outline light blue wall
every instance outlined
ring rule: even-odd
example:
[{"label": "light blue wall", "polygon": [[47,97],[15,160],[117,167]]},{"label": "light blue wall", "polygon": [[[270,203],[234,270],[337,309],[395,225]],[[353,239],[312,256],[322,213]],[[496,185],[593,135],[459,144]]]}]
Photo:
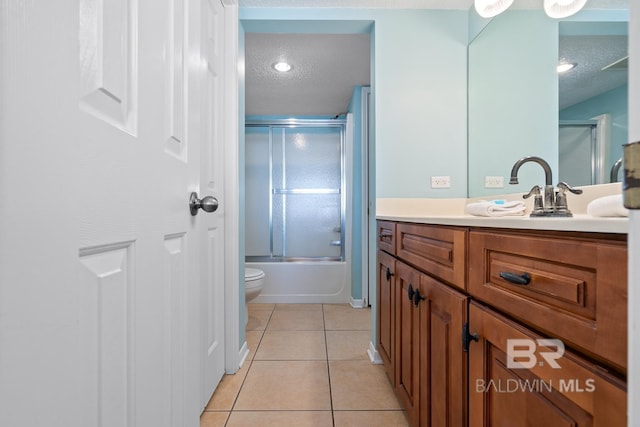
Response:
[{"label": "light blue wall", "polygon": [[596,116],[603,114],[609,114],[611,119],[610,140],[610,147],[608,159],[608,163],[605,170],[609,171],[614,162],[622,156],[622,145],[628,143],[628,85],[624,85],[580,103],[564,109],[560,111],[560,120],[588,120]]},{"label": "light blue wall", "polygon": [[[374,124],[370,137],[375,141],[375,160],[369,167],[376,180],[371,187],[373,204],[369,207],[375,212],[375,197],[465,197],[467,193],[467,61],[468,21],[467,10],[413,10],[322,8],[240,8],[241,31],[262,32],[327,32],[340,33],[371,32],[373,42],[371,83]],[[453,184],[450,189],[430,189],[430,176],[449,175]],[[369,232],[371,241],[375,242],[375,227],[370,223]],[[372,337],[376,335],[377,327],[375,316],[372,316]],[[376,309],[375,291],[370,297],[373,313]],[[368,254],[375,260],[375,248],[371,246]],[[375,266],[372,262],[370,276],[375,279]]]},{"label": "light blue wall", "polygon": [[[375,38],[372,89],[375,101],[376,179],[376,197],[466,197],[466,80],[467,12],[458,10],[417,10],[300,8],[296,9],[278,8],[240,8],[240,16],[246,31],[271,31],[275,28],[282,32],[354,32],[352,25],[360,21],[361,31],[368,30],[373,22]],[[431,175],[450,175],[453,183],[450,189],[430,189]],[[319,26],[309,25],[309,21],[319,21]],[[305,21],[304,25],[298,25],[297,20]],[[333,21],[343,24],[338,27]]]},{"label": "light blue wall", "polygon": [[[544,171],[537,165],[524,165],[519,173],[519,185],[508,185],[511,168],[520,157],[535,155],[543,158],[549,163],[557,178],[558,148],[558,82],[556,70],[558,54],[558,35],[557,22],[548,18],[544,12],[539,10],[519,10],[506,12],[494,18],[469,46],[469,180],[468,187],[470,196],[501,194],[508,192],[526,192],[535,184],[544,185]],[[484,176],[504,176],[505,188],[484,189]]]},{"label": "light blue wall", "polygon": [[363,169],[362,160],[362,122],[361,118],[362,112],[361,98],[362,94],[362,87],[357,85],[354,89],[348,111],[353,114],[354,120],[353,157],[353,164],[350,172],[352,181],[352,209],[350,213],[352,220],[352,226],[351,237],[352,241],[351,262],[351,294],[352,298],[357,300],[362,298],[362,274],[361,267],[363,258],[362,245],[362,241],[363,225],[361,220],[362,216],[363,207],[359,201],[362,200],[362,182],[361,178]]}]

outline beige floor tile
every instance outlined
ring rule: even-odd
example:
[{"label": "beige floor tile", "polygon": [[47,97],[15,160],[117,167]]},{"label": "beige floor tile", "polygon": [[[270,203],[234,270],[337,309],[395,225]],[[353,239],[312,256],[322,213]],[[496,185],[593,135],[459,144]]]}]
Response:
[{"label": "beige floor tile", "polygon": [[200,427],[224,427],[229,417],[229,412],[204,412],[200,418]]},{"label": "beige floor tile", "polygon": [[334,413],[335,427],[369,427],[373,426],[396,427],[408,427],[409,425],[405,415],[403,411],[336,411]]},{"label": "beige floor tile", "polygon": [[322,310],[322,304],[315,304],[293,303],[288,304],[276,304],[275,310],[288,310],[305,311],[309,311]]},{"label": "beige floor tile", "polygon": [[262,411],[256,412],[235,411],[231,415],[227,424],[227,427],[291,427],[333,427],[332,415],[330,411]]},{"label": "beige floor tile", "polygon": [[241,368],[236,374],[228,375],[224,375],[206,406],[204,411],[219,411],[230,410],[232,409],[239,392],[250,366],[250,362],[246,361]]},{"label": "beige floor tile", "polygon": [[331,393],[334,410],[393,410],[401,408],[391,386],[381,365],[373,365],[367,360],[361,361],[329,361],[331,384]]},{"label": "beige floor tile", "polygon": [[268,330],[313,330],[320,331],[324,330],[323,315],[322,311],[318,310],[307,311],[293,310],[275,310],[269,322]]},{"label": "beige floor tile", "polygon": [[371,309],[355,309],[347,305],[324,305],[325,330],[371,330]]},{"label": "beige floor tile", "polygon": [[260,344],[260,346],[254,358],[256,360],[326,360],[327,356],[324,331],[281,331],[268,329],[265,333]]},{"label": "beige floor tile", "polygon": [[245,363],[252,360],[255,356],[256,351],[264,334],[264,330],[260,330],[256,331],[245,331],[247,345],[249,350],[249,354]]},{"label": "beige floor tile", "polygon": [[327,361],[256,361],[252,363],[233,410],[331,410]]},{"label": "beige floor tile", "polygon": [[367,352],[371,339],[371,335],[369,331],[327,331],[326,336],[328,355],[328,360],[369,360]]},{"label": "beige floor tile", "polygon": [[272,311],[266,310],[249,310],[249,316],[248,321],[246,325],[246,331],[265,330],[269,321],[269,320],[272,315]]},{"label": "beige floor tile", "polygon": [[275,307],[275,304],[265,303],[249,303],[247,304],[248,310],[249,312],[256,311],[263,311],[267,310],[269,311],[273,311]]}]

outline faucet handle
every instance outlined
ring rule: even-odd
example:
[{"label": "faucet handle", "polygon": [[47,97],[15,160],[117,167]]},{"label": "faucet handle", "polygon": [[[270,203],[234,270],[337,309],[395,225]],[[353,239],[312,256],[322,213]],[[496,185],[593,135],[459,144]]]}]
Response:
[{"label": "faucet handle", "polygon": [[583,193],[583,190],[581,189],[574,188],[569,185],[565,182],[561,182],[557,184],[557,186],[561,193],[563,193],[567,190],[574,194],[578,195]]},{"label": "faucet handle", "polygon": [[532,188],[527,194],[523,195],[523,199],[526,199],[532,196],[532,195],[537,196],[541,195],[541,192],[542,188],[538,185],[536,185],[532,187]]}]

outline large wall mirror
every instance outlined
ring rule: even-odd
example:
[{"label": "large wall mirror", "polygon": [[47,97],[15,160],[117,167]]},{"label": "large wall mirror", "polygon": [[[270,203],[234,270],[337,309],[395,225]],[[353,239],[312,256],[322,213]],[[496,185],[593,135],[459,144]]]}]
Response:
[{"label": "large wall mirror", "polygon": [[[508,184],[511,167],[521,157],[533,155],[544,158],[552,167],[554,185],[563,180],[574,186],[610,182],[610,168],[622,154],[622,144],[627,143],[627,29],[628,11],[620,8],[619,1],[614,9],[588,9],[564,20],[550,19],[541,9],[511,9],[491,20],[469,45],[469,88],[468,189],[469,197],[527,191],[536,184],[544,184],[543,170],[533,163],[523,166],[519,172],[520,184],[513,186]],[[485,177],[504,178],[504,188],[487,188]],[[558,62],[576,63],[576,67],[565,73],[557,73]]]}]

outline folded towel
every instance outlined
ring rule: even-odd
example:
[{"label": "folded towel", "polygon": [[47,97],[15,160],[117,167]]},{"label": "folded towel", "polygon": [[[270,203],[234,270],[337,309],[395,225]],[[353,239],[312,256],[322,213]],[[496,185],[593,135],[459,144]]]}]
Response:
[{"label": "folded towel", "polygon": [[520,201],[502,202],[498,204],[493,201],[481,201],[467,204],[465,210],[469,215],[492,217],[513,216],[522,216],[525,212],[525,204]]},{"label": "folded towel", "polygon": [[588,204],[587,209],[588,214],[595,217],[624,217],[628,216],[628,210],[623,206],[622,194],[602,197],[595,199]]}]

